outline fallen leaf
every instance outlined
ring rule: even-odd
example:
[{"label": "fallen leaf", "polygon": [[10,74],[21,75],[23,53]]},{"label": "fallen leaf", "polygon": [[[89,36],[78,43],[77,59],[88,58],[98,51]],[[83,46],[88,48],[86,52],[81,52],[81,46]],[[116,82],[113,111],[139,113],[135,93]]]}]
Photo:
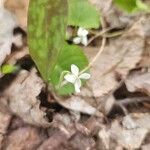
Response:
[{"label": "fallen leaf", "polygon": [[0,150],[2,148],[1,145],[2,147],[2,142],[5,135],[7,131],[8,126],[11,120],[11,118],[12,116],[8,114],[4,114],[0,112]]},{"label": "fallen leaf", "polygon": [[36,97],[40,94],[41,90],[44,86],[44,84],[41,78],[39,76],[38,78],[37,71],[34,69],[30,72],[24,70],[19,73],[17,77],[12,83],[6,90],[4,93],[8,100],[6,101],[8,102],[7,104],[11,111],[22,118],[25,121],[31,124],[33,124],[37,126],[42,126],[46,127],[50,125],[46,119],[46,113],[41,110],[40,109],[40,100]]},{"label": "fallen leaf", "polygon": [[150,72],[147,72],[143,73],[137,73],[130,75],[125,81],[125,85],[126,83],[127,89],[131,92],[137,92],[135,91],[143,92],[149,95],[150,97]]},{"label": "fallen leaf", "polygon": [[10,122],[11,117],[12,116],[8,114],[4,114],[0,112],[0,132],[1,134],[5,134],[8,126]]},{"label": "fallen leaf", "polygon": [[110,139],[110,134],[107,130],[103,128],[103,129],[100,130],[98,134],[100,139],[101,139],[106,149],[109,149]]},{"label": "fallen leaf", "polygon": [[14,1],[10,0],[5,0],[5,7],[9,10],[14,13],[19,21],[19,26],[26,30],[27,26],[27,15],[29,0],[12,0]]},{"label": "fallen leaf", "polygon": [[150,148],[150,144],[145,144],[147,145],[143,145],[141,149],[144,150],[149,150]]},{"label": "fallen leaf", "polygon": [[[133,128],[138,128],[136,127],[140,128],[138,127],[143,128],[144,128],[148,130],[150,133],[150,123],[149,125],[150,119],[150,114],[148,113],[134,113],[130,114],[124,117],[122,122],[123,126],[129,129]],[[134,127],[131,125],[131,119],[134,124]]]},{"label": "fallen leaf", "polygon": [[124,128],[123,129],[117,120],[112,123],[111,128],[109,131],[110,132],[110,136],[115,140],[116,140],[118,144],[123,146],[124,148],[129,149],[136,149],[140,148],[141,145],[148,132],[148,130],[144,128],[136,128],[128,130],[129,129]]},{"label": "fallen leaf", "polygon": [[91,115],[102,116],[103,116],[100,112],[96,111],[98,110],[92,106],[83,99],[81,97],[73,96],[67,99],[57,98],[56,97],[57,102],[66,108],[70,109],[71,110],[87,114]]},{"label": "fallen leaf", "polygon": [[8,150],[12,149],[13,150],[24,150],[22,149],[26,150],[30,150],[37,149],[37,148],[45,138],[46,137],[42,135],[38,129],[31,127],[24,127],[13,131],[6,139],[4,144],[3,149]]},{"label": "fallen leaf", "polygon": [[83,150],[90,150],[94,148],[95,146],[95,142],[91,137],[83,135],[83,134],[77,132],[70,140],[69,144],[68,144],[72,149]]},{"label": "fallen leaf", "polygon": [[57,130],[54,134],[53,132],[53,136],[52,134],[48,139],[44,141],[42,145],[39,146],[37,150],[63,150],[63,144],[64,146],[67,141],[67,137],[62,132],[58,131]]}]

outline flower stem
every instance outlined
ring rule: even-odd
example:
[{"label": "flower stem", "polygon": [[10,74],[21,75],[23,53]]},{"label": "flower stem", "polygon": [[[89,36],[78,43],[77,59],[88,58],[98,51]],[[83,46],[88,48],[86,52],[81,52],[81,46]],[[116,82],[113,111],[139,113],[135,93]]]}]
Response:
[{"label": "flower stem", "polygon": [[[105,47],[106,41],[107,38],[105,37],[102,38],[102,43],[100,48],[97,54],[96,55],[86,68],[81,71],[80,74],[81,74],[86,71],[90,69],[99,57],[103,51]],[[101,17],[102,29],[102,33],[103,31],[103,30],[105,26],[105,24],[102,18]]]}]

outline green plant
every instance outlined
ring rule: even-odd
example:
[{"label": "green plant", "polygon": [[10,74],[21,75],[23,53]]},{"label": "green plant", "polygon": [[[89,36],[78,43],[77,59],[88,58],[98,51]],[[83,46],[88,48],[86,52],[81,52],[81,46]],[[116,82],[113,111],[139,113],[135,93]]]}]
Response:
[{"label": "green plant", "polygon": [[100,25],[100,18],[99,14],[95,8],[95,7],[90,4],[88,0],[46,0],[30,0],[28,16],[28,42],[30,54],[32,57],[39,71],[45,82],[49,84],[58,94],[63,95],[72,94],[75,90],[74,85],[65,81],[64,85],[64,77],[70,70],[71,65],[75,64],[81,71],[88,66],[88,60],[80,47],[75,45],[70,45],[65,41],[66,31],[67,25],[71,25],[75,27],[81,27],[90,29],[91,28],[98,28]]},{"label": "green plant", "polygon": [[18,71],[18,67],[10,64],[4,64],[3,66],[2,64],[1,71],[2,74],[7,74],[15,72],[17,69]]},{"label": "green plant", "polygon": [[115,5],[117,6],[122,10],[128,13],[134,13],[139,11],[150,12],[150,6],[149,6],[142,2],[142,0],[113,0]]}]

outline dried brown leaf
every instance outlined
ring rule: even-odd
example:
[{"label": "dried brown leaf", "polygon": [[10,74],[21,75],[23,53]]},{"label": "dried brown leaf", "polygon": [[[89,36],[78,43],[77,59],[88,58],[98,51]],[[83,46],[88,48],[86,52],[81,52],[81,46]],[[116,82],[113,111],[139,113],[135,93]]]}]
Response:
[{"label": "dried brown leaf", "polygon": [[81,97],[75,96],[73,96],[67,99],[60,98],[56,98],[58,103],[65,107],[65,108],[75,111],[91,115],[101,116],[103,115],[99,112],[98,111],[98,110],[83,99]]},{"label": "dried brown leaf", "polygon": [[29,0],[12,0],[14,1],[10,0],[5,0],[5,6],[6,8],[14,13],[19,21],[19,25],[24,29],[28,28],[27,27],[27,12],[28,8]]},{"label": "dried brown leaf", "polygon": [[46,137],[42,135],[38,130],[38,129],[30,127],[22,127],[24,128],[20,128],[16,130],[15,130],[9,135],[8,136],[5,140],[5,142],[3,148],[3,149],[8,150],[22,150],[20,149],[28,150],[32,150],[37,148],[40,143],[41,145],[41,143],[45,138]]},{"label": "dried brown leaf", "polygon": [[143,145],[141,149],[144,150],[149,150],[150,148],[150,144],[145,144],[147,145]]},{"label": "dried brown leaf", "polygon": [[148,132],[148,130],[144,128],[136,128],[128,130],[129,129],[124,128],[123,129],[117,120],[113,122],[111,128],[109,132],[110,132],[110,136],[115,140],[116,140],[118,144],[123,146],[124,148],[129,149],[135,149],[140,148],[141,145]]},{"label": "dried brown leaf", "polygon": [[85,150],[89,150],[94,149],[95,145],[95,142],[91,137],[83,135],[83,134],[76,132],[78,133],[74,135],[70,140],[69,145],[72,149]]},{"label": "dried brown leaf", "polygon": [[44,84],[41,78],[39,76],[38,78],[37,72],[34,68],[31,72],[25,71],[21,71],[16,78],[5,92],[5,96],[6,96],[8,100],[8,104],[7,104],[11,111],[19,116],[25,121],[32,124],[39,126],[43,126],[46,127],[50,125],[46,119],[46,113],[41,110],[40,109],[40,100],[36,97],[40,94],[42,87],[43,89]]},{"label": "dried brown leaf", "polygon": [[0,150],[2,148],[1,145],[2,147],[2,143],[5,133],[6,135],[7,129],[11,119],[11,115],[7,114],[4,114],[0,112]]},{"label": "dried brown leaf", "polygon": [[[124,117],[122,122],[123,126],[129,129],[134,128],[140,127],[140,128],[144,128],[148,130],[150,133],[150,123],[149,125],[150,119],[150,114],[148,113],[132,113],[134,114],[130,114]],[[133,124],[132,126],[131,123],[132,125],[131,120],[134,124],[134,126],[133,128]]]},{"label": "dried brown leaf", "polygon": [[143,92],[149,95],[150,97],[150,73],[148,72],[144,72],[146,73],[139,73],[141,74],[137,73],[133,74],[129,76],[125,82],[128,90],[131,92],[137,92],[135,91]]},{"label": "dried brown leaf", "polygon": [[44,141],[43,144],[36,150],[63,150],[63,144],[64,146],[67,141],[67,137],[62,132],[58,131],[52,135],[46,140],[45,139],[45,143]]}]

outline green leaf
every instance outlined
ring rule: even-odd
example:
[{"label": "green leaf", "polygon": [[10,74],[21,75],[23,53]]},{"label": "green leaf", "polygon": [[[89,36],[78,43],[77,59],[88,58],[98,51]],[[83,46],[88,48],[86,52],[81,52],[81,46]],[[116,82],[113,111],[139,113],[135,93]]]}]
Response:
[{"label": "green leaf", "polygon": [[99,13],[93,5],[87,0],[70,0],[68,1],[69,3],[69,15],[68,24],[74,26],[78,26],[86,28],[98,28],[100,25],[100,17]]},{"label": "green leaf", "polygon": [[129,13],[134,13],[140,11],[150,12],[150,7],[144,3],[140,0],[114,0],[114,4],[124,11],[128,12]]},{"label": "green leaf", "polygon": [[48,81],[48,78],[53,71],[59,55],[59,52],[63,46],[66,33],[67,19],[67,8],[68,8],[67,4],[67,0],[30,0],[29,6],[28,19],[28,42],[30,54],[31,55],[39,70],[42,76],[45,81]]},{"label": "green leaf", "polygon": [[123,10],[129,13],[133,12],[136,7],[136,0],[114,0],[114,2],[116,5],[117,6]]},{"label": "green leaf", "polygon": [[[75,45],[71,45],[65,44],[59,56],[59,58],[54,70],[54,71],[50,77],[50,82],[57,88],[57,87],[59,83],[60,75],[61,77],[62,72],[66,71],[70,71],[70,68],[72,64],[74,64],[78,66],[80,70],[84,69],[88,64],[88,60],[84,54],[82,49],[79,47]],[[63,95],[65,95],[70,94],[74,92],[74,87],[73,85],[68,83],[68,84],[59,89],[57,89],[56,89],[58,94]]]},{"label": "green leaf", "polygon": [[19,67],[9,64],[5,64],[1,67],[1,71],[3,74],[7,74],[15,72],[18,68]]},{"label": "green leaf", "polygon": [[141,11],[139,10],[144,11],[149,13],[150,11],[150,6],[144,3],[140,0],[136,0],[137,10],[138,12],[138,10]]}]

